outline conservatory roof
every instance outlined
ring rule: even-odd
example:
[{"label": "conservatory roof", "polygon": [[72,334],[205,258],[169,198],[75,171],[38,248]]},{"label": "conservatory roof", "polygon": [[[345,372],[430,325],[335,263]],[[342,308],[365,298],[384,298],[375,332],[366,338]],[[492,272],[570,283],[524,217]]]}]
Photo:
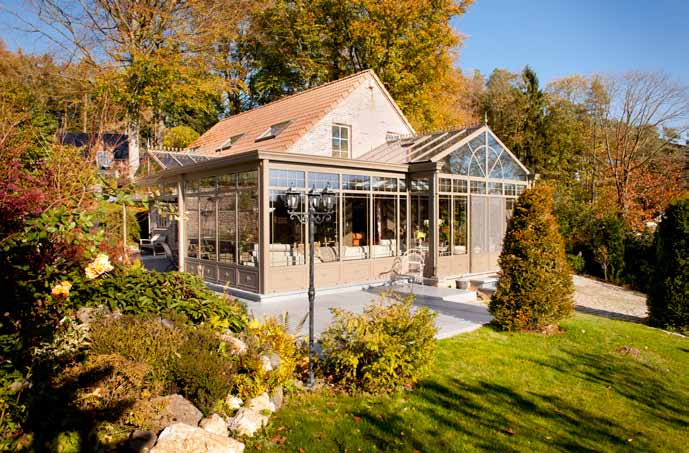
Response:
[{"label": "conservatory roof", "polygon": [[156,163],[160,165],[161,170],[166,170],[176,168],[184,167],[195,164],[199,162],[207,161],[216,158],[213,156],[209,156],[196,154],[185,151],[152,150],[151,150],[148,150],[147,153]]},{"label": "conservatory roof", "polygon": [[495,135],[487,125],[482,125],[404,137],[377,147],[359,158],[363,160],[381,163],[398,164],[436,163],[442,173],[452,173],[466,176],[525,181],[530,173],[526,167],[519,161]]},{"label": "conservatory roof", "polygon": [[471,134],[484,126],[471,126],[473,127],[461,128],[427,133],[407,137],[403,137],[397,140],[388,142],[375,148],[359,158],[361,159],[378,162],[397,163],[401,164],[406,163],[415,163],[434,160],[433,157],[437,156],[458,144]]}]

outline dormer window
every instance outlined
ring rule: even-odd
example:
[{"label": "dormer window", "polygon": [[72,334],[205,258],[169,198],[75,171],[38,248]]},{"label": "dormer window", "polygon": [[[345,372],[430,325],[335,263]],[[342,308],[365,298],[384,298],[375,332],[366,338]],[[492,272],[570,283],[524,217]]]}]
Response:
[{"label": "dormer window", "polygon": [[255,140],[257,142],[274,138],[276,137],[289,125],[290,121],[285,121],[272,125]]},{"label": "dormer window", "polygon": [[349,158],[351,149],[350,145],[351,141],[351,126],[340,124],[332,124],[332,156],[339,158]]},{"label": "dormer window", "polygon": [[401,137],[401,135],[400,133],[392,132],[388,131],[387,133],[386,131],[386,142],[390,143],[393,142],[399,141]]},{"label": "dormer window", "polygon": [[245,133],[240,133],[242,134],[238,134],[231,137],[219,147],[216,150],[216,152],[220,152],[231,148],[244,134]]}]

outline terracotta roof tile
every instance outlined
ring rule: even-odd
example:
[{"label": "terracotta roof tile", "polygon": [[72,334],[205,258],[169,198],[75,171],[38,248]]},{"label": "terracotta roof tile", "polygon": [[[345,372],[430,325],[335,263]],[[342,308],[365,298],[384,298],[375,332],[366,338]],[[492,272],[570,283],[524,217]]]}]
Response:
[{"label": "terracotta roof tile", "polygon": [[[338,80],[291,95],[251,110],[234,115],[217,123],[202,135],[189,146],[195,153],[217,156],[227,156],[257,149],[272,151],[285,152],[325,115],[356,89],[364,81],[373,75],[372,71],[366,70]],[[272,126],[285,121],[290,122],[286,128],[274,138],[256,142],[257,138]],[[228,149],[216,152],[227,140],[240,134],[244,134]]]}]

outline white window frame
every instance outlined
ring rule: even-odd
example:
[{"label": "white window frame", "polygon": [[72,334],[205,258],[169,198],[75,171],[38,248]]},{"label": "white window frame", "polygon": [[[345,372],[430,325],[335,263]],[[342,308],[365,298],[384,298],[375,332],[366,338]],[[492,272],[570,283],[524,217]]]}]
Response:
[{"label": "white window frame", "polygon": [[[347,159],[351,157],[351,151],[352,129],[351,125],[344,124],[338,123],[333,123],[331,127],[331,145],[332,157],[341,158],[345,158]],[[346,139],[342,139],[341,130],[347,130],[347,135],[348,135]],[[342,150],[342,143],[346,141],[347,146],[345,151]],[[335,149],[334,141],[338,141],[339,144],[338,149]],[[338,136],[336,137],[334,133],[336,128],[338,131]]]}]

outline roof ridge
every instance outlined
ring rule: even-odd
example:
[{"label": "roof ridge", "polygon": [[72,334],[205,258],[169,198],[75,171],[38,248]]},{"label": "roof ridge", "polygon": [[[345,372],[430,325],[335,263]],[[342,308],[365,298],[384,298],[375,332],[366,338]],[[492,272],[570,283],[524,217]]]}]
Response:
[{"label": "roof ridge", "polygon": [[274,105],[279,103],[328,86],[354,78],[361,76],[367,73],[372,73],[373,69],[367,69],[351,74],[340,79],[334,80],[291,94],[265,104],[254,107],[254,108],[237,113],[226,118],[221,119],[218,123],[233,119],[245,114],[251,113],[266,107]]}]

